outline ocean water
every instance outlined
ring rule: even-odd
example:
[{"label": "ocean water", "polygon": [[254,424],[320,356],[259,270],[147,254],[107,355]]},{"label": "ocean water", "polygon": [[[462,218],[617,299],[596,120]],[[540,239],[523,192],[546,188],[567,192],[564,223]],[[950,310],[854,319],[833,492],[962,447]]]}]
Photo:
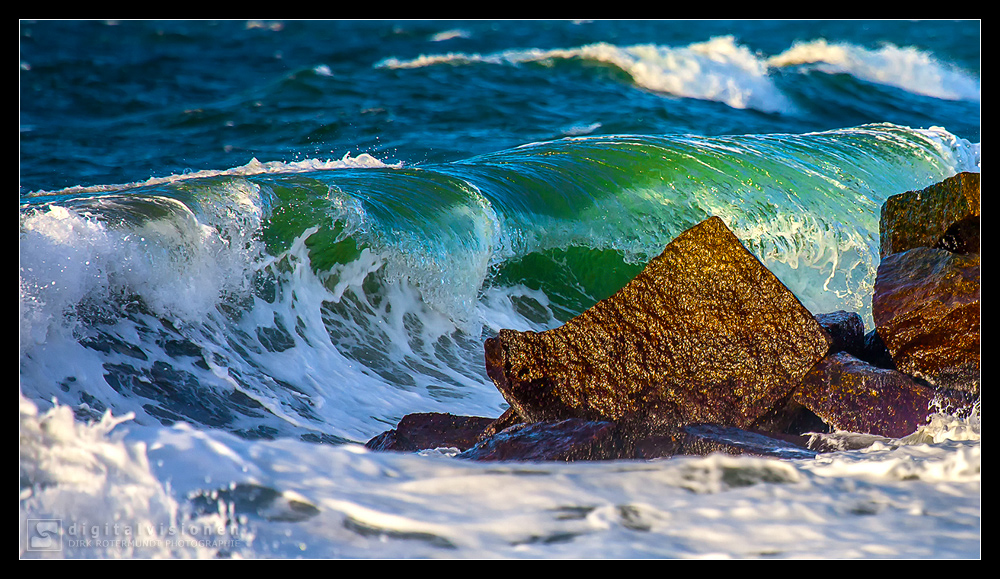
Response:
[{"label": "ocean water", "polygon": [[980,21],[482,21],[20,21],[19,339],[19,556],[23,558],[976,558],[981,556],[980,412],[963,419],[941,414],[902,440],[835,432],[844,449],[804,461],[726,455],[580,463],[475,463],[454,458],[454,449],[372,454],[361,445],[414,411],[498,417],[506,405],[485,373],[482,342],[502,328],[543,330],[557,326],[623,286],[678,233],[715,214],[815,313],[856,310],[872,329],[870,295],[878,262],[878,215],[885,198],[981,167]]}]

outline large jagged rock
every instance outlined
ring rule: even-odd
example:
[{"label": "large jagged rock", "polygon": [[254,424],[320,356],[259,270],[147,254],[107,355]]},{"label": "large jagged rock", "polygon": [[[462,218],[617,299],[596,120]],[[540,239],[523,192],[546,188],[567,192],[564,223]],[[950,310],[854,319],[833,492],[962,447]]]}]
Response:
[{"label": "large jagged rock", "polygon": [[873,316],[878,334],[887,347],[898,370],[924,380],[937,387],[977,392],[980,387],[980,259],[978,255],[955,254],[942,249],[920,247],[886,257],[880,262],[874,287]]},{"label": "large jagged rock", "polygon": [[712,217],[679,235],[624,288],[558,328],[539,333],[502,330],[485,344],[487,372],[520,420],[528,423],[575,418],[671,425],[701,422],[747,428],[787,397],[811,367],[827,353],[831,340],[807,309],[739,241],[718,217]]},{"label": "large jagged rock", "polygon": [[979,173],[961,173],[921,190],[907,192],[889,197],[882,206],[880,218],[880,257],[884,257],[918,247],[938,247],[957,253],[979,253],[981,201]]},{"label": "large jagged rock", "polygon": [[937,411],[949,411],[957,414],[970,407],[970,401],[958,393],[941,392],[919,383],[903,373],[873,366],[845,352],[839,352],[825,358],[809,372],[795,391],[794,400],[813,411],[825,421],[839,430],[897,438],[911,434],[921,425],[926,424],[928,416]]}]

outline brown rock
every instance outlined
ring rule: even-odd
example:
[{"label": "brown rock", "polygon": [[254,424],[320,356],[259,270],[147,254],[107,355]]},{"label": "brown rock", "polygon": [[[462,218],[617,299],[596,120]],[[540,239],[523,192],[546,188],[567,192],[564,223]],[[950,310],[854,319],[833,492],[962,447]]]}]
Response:
[{"label": "brown rock", "polygon": [[753,427],[756,431],[766,432],[772,435],[802,435],[806,433],[824,433],[830,431],[830,426],[811,410],[794,400],[794,390],[788,397],[777,405],[765,415],[756,421]]},{"label": "brown rock", "polygon": [[979,253],[979,225],[981,210],[980,177],[979,173],[960,173],[939,183],[921,190],[907,192],[889,197],[882,207],[880,219],[880,257],[884,257],[918,247],[940,247],[963,253]]},{"label": "brown rock", "polygon": [[560,327],[540,333],[505,330],[485,343],[487,372],[517,415],[527,423],[575,418],[616,421],[628,416],[633,420],[671,424],[702,422],[748,427],[791,392],[808,370],[827,353],[830,339],[803,305],[750,253],[716,216],[682,233],[635,278],[622,289]]},{"label": "brown rock", "polygon": [[875,367],[843,351],[827,357],[812,369],[795,392],[794,400],[808,408],[839,430],[897,438],[911,434],[921,425],[925,424],[929,415],[939,408],[954,411],[968,404],[961,396],[937,391],[897,371]]},{"label": "brown rock", "polygon": [[382,451],[399,451],[412,452],[426,449],[441,448],[455,448],[465,450],[475,445],[484,429],[494,422],[493,418],[462,416],[443,413],[415,413],[403,416],[396,428],[385,432],[368,441],[365,446],[371,450]]},{"label": "brown rock", "polygon": [[883,259],[878,269],[873,295],[873,316],[877,330],[899,371],[924,380],[937,387],[975,392],[980,388],[980,261],[979,255],[962,255],[935,248],[917,248],[891,255]]}]

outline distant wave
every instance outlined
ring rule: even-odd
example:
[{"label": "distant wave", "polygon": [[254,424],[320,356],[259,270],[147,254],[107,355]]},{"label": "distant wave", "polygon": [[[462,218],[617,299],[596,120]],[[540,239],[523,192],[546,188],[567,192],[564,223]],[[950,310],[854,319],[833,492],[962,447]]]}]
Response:
[{"label": "distant wave", "polygon": [[486,54],[449,53],[424,55],[408,60],[389,58],[376,63],[376,67],[407,69],[447,64],[460,65],[479,63],[502,65],[514,65],[531,62],[547,64],[558,60],[579,59],[613,65],[628,74],[638,86],[648,90],[680,97],[717,101],[738,109],[753,109],[771,113],[795,113],[795,105],[776,85],[770,75],[774,69],[804,64],[819,64],[825,72],[847,73],[866,81],[893,86],[915,93],[945,99],[980,100],[980,82],[968,73],[935,59],[932,54],[913,48],[901,48],[888,44],[875,51],[848,44],[831,44],[824,40],[801,43],[776,56],[765,57],[736,42],[734,36],[722,36],[681,47],[647,44],[620,46],[603,42],[565,49],[525,49]]},{"label": "distant wave", "polygon": [[967,72],[938,60],[930,53],[911,47],[898,47],[888,43],[875,51],[844,43],[829,43],[824,40],[815,40],[810,42],[796,43],[792,48],[767,60],[771,67],[784,67],[805,64],[815,64],[826,73],[845,73],[866,81],[900,88],[913,93],[948,100],[981,100],[981,82]]},{"label": "distant wave", "polygon": [[614,65],[630,75],[637,85],[649,90],[677,96],[723,102],[735,108],[751,108],[771,112],[790,111],[794,106],[772,83],[767,74],[767,64],[758,58],[746,47],[737,45],[733,37],[727,36],[678,48],[649,44],[622,47],[602,42],[569,49],[539,49],[511,50],[490,54],[475,54],[453,53],[425,55],[409,60],[390,58],[380,62],[375,66],[401,69],[423,67],[446,63],[455,64],[485,63],[496,64],[544,63],[559,60],[580,59]]}]

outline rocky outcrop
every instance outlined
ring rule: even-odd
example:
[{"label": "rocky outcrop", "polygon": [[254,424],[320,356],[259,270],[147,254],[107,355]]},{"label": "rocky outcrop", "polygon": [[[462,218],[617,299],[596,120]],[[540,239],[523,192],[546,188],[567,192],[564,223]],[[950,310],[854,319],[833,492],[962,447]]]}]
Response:
[{"label": "rocky outcrop", "polygon": [[928,248],[915,248],[885,257],[879,266],[873,301],[873,315],[878,333],[888,348],[897,369],[941,388],[979,391],[980,369],[980,256],[955,254],[942,249]]},{"label": "rocky outcrop", "polygon": [[813,455],[803,434],[837,429],[894,439],[914,432],[936,410],[962,415],[978,399],[980,384],[979,175],[963,173],[934,187],[889,198],[882,211],[881,256],[873,298],[874,329],[866,334],[859,314],[841,311],[813,316],[735,237],[717,217],[710,218],[681,234],[627,286],[560,327],[541,333],[503,330],[485,343],[486,371],[511,407],[498,419],[423,414],[406,416],[398,426],[367,443],[374,450],[414,450],[446,446],[460,449],[459,457],[472,460],[586,460],[657,457],[715,452],[800,458]]},{"label": "rocky outcrop", "polygon": [[560,327],[540,333],[502,330],[485,344],[487,373],[521,420],[528,423],[573,418],[616,421],[629,418],[648,423],[675,425],[699,422],[748,427],[791,392],[808,370],[827,353],[831,340],[811,314],[779,280],[748,252],[718,217],[712,217],[681,234],[635,278],[621,290]]},{"label": "rocky outcrop", "polygon": [[877,332],[898,370],[940,388],[978,392],[980,387],[980,272],[979,237],[980,195],[978,174],[962,173],[935,186],[891,197],[884,205],[880,222],[882,258],[875,283],[872,310]]}]

